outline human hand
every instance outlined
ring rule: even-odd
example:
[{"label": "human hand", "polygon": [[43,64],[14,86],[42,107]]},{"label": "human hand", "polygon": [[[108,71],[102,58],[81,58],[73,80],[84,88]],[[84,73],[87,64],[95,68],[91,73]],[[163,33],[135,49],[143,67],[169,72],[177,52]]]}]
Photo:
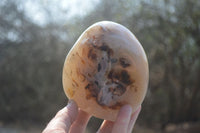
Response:
[{"label": "human hand", "polygon": [[[49,123],[47,126],[43,131],[43,133],[69,133],[67,132],[74,133],[81,133],[85,132],[85,129],[89,120],[91,116],[85,112],[79,109],[78,108],[76,103],[72,100],[70,100],[67,106],[60,110],[56,115]],[[101,126],[97,132],[98,133],[131,133],[137,118],[141,109],[141,105],[132,115],[132,110],[131,106],[127,105],[124,105],[120,110],[117,117],[116,121],[114,122],[106,120],[105,119]]]}]

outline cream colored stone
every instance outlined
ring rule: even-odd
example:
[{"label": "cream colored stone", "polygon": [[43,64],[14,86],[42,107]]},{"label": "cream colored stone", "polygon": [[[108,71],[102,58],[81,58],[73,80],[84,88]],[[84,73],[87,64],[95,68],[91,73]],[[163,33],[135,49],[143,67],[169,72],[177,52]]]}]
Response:
[{"label": "cream colored stone", "polygon": [[130,104],[132,107],[134,112],[144,99],[147,89],[149,76],[148,63],[145,53],[141,45],[134,35],[126,28],[119,24],[113,22],[107,21],[103,21],[94,24],[84,31],[72,48],[68,54],[65,61],[63,71],[63,84],[64,90],[68,98],[75,100],[79,107],[83,110],[94,116],[99,118],[108,120],[115,121],[118,112],[121,106],[125,104]]}]

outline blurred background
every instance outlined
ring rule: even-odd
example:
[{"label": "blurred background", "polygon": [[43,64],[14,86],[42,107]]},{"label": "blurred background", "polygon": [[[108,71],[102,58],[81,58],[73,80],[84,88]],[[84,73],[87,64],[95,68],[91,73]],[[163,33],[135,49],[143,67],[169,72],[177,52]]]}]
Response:
[{"label": "blurred background", "polygon": [[[200,26],[200,0],[83,0],[1,0],[0,3],[0,133],[6,133],[41,132],[49,121],[55,114],[60,109],[67,104],[67,99],[64,93],[62,85],[62,70],[64,61],[67,54],[70,49],[81,34],[87,27],[98,21],[107,20],[118,22],[131,30],[142,44],[146,52],[149,61],[150,77],[148,92],[142,107],[142,111],[133,132],[138,133],[200,133]],[[103,121],[92,117],[87,128],[87,133],[94,133]]]}]

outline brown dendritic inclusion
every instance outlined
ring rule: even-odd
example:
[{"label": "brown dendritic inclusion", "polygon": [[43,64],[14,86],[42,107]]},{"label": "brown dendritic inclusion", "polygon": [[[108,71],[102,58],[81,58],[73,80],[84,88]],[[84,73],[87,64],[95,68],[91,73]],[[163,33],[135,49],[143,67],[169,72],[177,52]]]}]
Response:
[{"label": "brown dendritic inclusion", "polygon": [[[114,55],[114,51],[103,41],[103,35],[100,39],[98,38],[93,37],[92,40],[90,39],[86,42],[88,47],[88,51],[87,56],[89,60],[96,64],[96,71],[92,72],[88,71],[86,72],[89,72],[84,74],[86,79],[87,79],[88,83],[85,87],[87,91],[86,99],[95,98],[98,104],[102,106],[108,107],[112,109],[116,109],[120,107],[124,103],[120,103],[116,100],[126,92],[127,86],[131,85],[133,82],[127,70],[125,69],[130,66],[131,66],[131,64],[129,60],[124,57],[118,58],[117,59]],[[97,43],[92,43],[94,42],[99,42]],[[91,77],[92,74],[92,79]]]}]

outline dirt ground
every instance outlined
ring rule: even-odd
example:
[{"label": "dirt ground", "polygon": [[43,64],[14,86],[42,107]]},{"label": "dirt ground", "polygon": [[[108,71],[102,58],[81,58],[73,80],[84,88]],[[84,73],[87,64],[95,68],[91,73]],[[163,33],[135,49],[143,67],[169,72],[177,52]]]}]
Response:
[{"label": "dirt ground", "polygon": [[[167,125],[164,131],[159,130],[155,129],[151,129],[143,126],[137,125],[135,125],[133,132],[134,133],[200,133],[200,123],[184,123],[179,125],[171,124]],[[29,127],[23,127],[17,124],[13,125],[6,125],[0,124],[0,133],[41,133],[44,127],[41,127],[33,125]],[[91,133],[87,127],[87,129],[85,133]]]},{"label": "dirt ground", "polygon": [[[5,127],[0,127],[0,133],[41,133],[42,131],[42,129],[38,127],[27,128],[25,129],[19,127],[13,126],[7,126]],[[138,127],[134,129],[133,133],[158,133],[154,130],[153,130],[145,128]],[[93,133],[87,129],[85,133]]]}]

